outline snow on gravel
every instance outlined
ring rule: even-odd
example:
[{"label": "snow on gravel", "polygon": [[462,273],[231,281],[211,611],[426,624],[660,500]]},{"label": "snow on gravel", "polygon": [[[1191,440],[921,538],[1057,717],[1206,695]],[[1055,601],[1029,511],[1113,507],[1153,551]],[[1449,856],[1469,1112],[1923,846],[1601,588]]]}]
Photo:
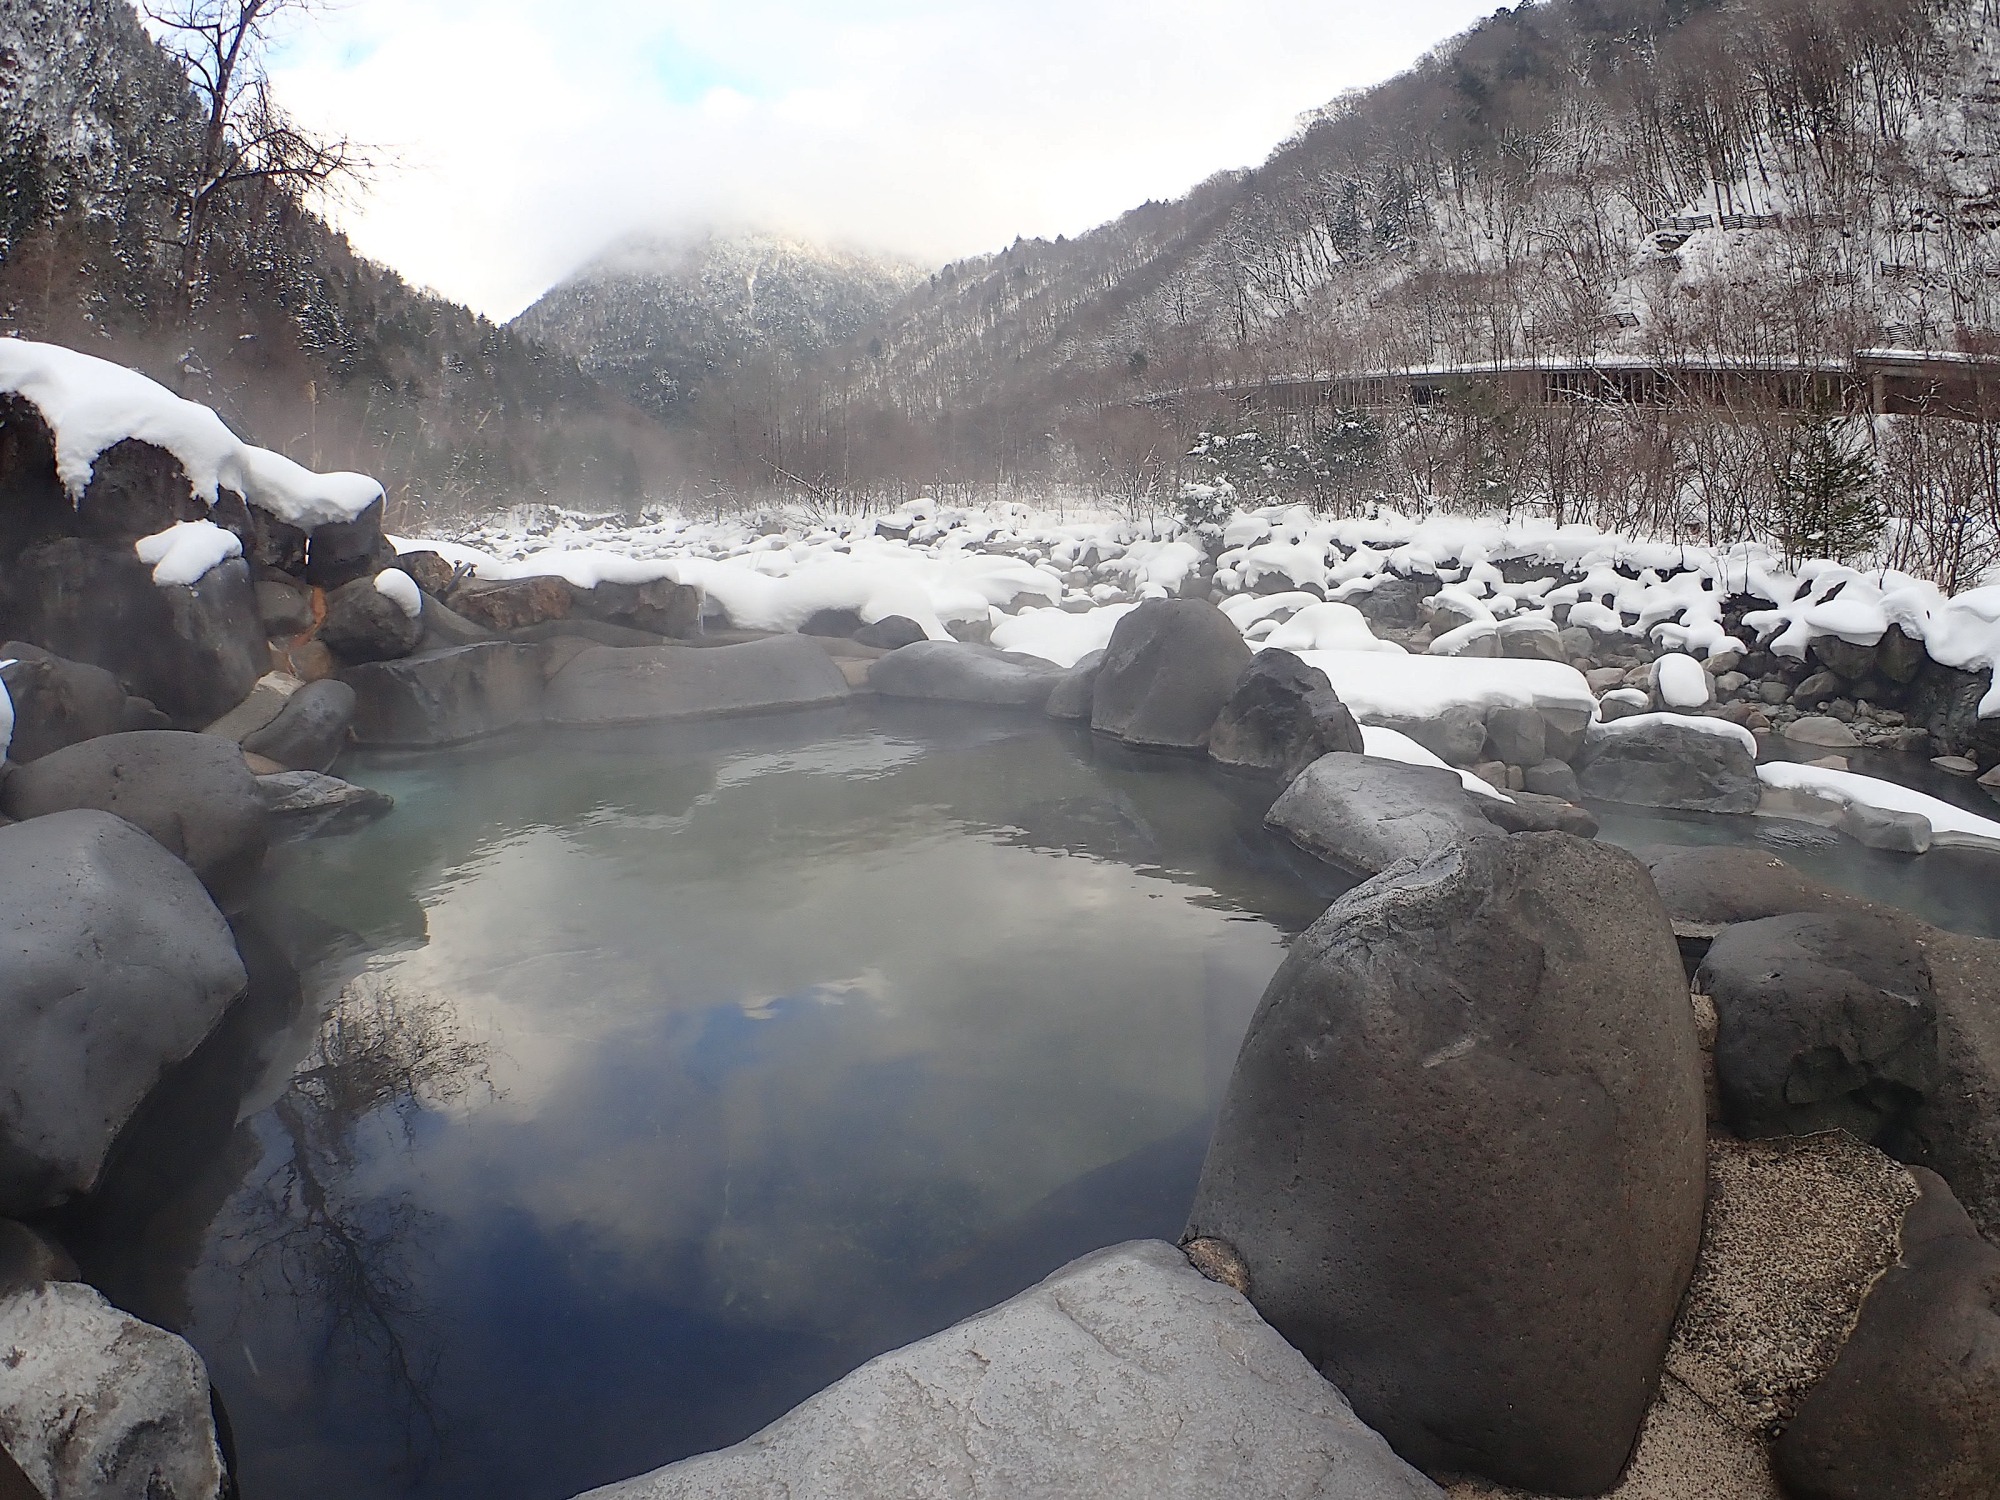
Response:
[{"label": "snow on gravel", "polygon": [[[1385,717],[1416,716],[1444,705],[1549,702],[1584,707],[1585,688],[1564,664],[1454,654],[1491,639],[1576,625],[1610,637],[1648,638],[1685,661],[1680,706],[1695,707],[1688,669],[1759,642],[1794,659],[1819,635],[1870,646],[1893,626],[1925,642],[1936,660],[1975,671],[2000,661],[2000,584],[1949,599],[1921,578],[1815,560],[1789,569],[1772,549],[1748,542],[1720,549],[1662,542],[1575,525],[1448,515],[1407,516],[1384,504],[1364,518],[1326,518],[1294,506],[1239,512],[1220,528],[1210,591],[1200,586],[1207,553],[1171,516],[1134,520],[1100,510],[954,507],[926,498],[887,515],[779,523],[661,516],[636,524],[525,510],[440,541],[398,540],[399,547],[428,547],[490,579],[556,573],[580,584],[671,578],[703,588],[709,613],[748,628],[794,629],[817,609],[852,609],[865,621],[902,613],[937,639],[986,615],[1011,649],[1073,662],[1105,629],[1104,622],[1010,624],[1057,605],[1081,618],[1148,598],[1212,592],[1253,646],[1385,658],[1374,670],[1342,664],[1361,704]],[[1465,621],[1417,656],[1378,636],[1353,606],[1397,579],[1420,580]],[[1725,625],[1722,605],[1734,595],[1755,602],[1740,633]],[[2000,716],[1999,688],[1981,706]]]}]

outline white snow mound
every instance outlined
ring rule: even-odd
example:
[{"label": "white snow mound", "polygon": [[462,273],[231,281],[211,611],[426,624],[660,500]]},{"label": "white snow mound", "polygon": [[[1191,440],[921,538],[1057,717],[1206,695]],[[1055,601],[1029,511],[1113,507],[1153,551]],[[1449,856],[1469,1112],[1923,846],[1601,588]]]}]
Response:
[{"label": "white snow mound", "polygon": [[223,562],[243,555],[239,537],[207,520],[179,522],[161,532],[144,537],[134,543],[134,549],[140,561],[152,567],[154,584],[162,586],[192,586]]}]

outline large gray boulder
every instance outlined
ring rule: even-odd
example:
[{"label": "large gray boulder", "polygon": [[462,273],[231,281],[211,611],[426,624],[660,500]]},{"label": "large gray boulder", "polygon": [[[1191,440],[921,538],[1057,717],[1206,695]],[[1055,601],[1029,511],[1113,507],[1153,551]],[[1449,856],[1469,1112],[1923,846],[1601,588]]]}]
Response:
[{"label": "large gray boulder", "polygon": [[1046,716],[1059,722],[1087,724],[1092,714],[1096,680],[1102,666],[1104,652],[1100,650],[1088,654],[1073,665],[1056,684],[1044,706]]},{"label": "large gray boulder", "polygon": [[2000,1250],[1982,1238],[1939,1178],[1917,1168],[1922,1196],[1904,1220],[1898,1261],[1876,1282],[1862,1306],[1859,1320],[1833,1367],[1810,1392],[1775,1446],[1776,1467],[1791,1494],[1816,1500],[1989,1500],[2000,1488]]},{"label": "large gray boulder", "polygon": [[821,645],[801,635],[782,635],[730,646],[634,648],[589,647],[576,654],[549,682],[546,712],[549,722],[582,725],[653,722],[753,713],[824,705],[845,700],[851,694],[846,679]]},{"label": "large gray boulder", "polygon": [[1937,1086],[1916,1110],[1912,1123],[1920,1147],[1912,1156],[1945,1178],[1959,1201],[1984,1232],[2000,1241],[2000,942],[1930,929],[1921,937],[1935,990],[1937,1009],[1938,1065]]},{"label": "large gray boulder", "polygon": [[1067,677],[1064,669],[1048,665],[1033,666],[1012,660],[990,649],[953,642],[925,640],[897,648],[874,662],[868,671],[868,685],[882,696],[962,703],[1044,709],[1054,688]]},{"label": "large gray boulder", "polygon": [[1866,909],[1867,902],[1808,877],[1770,853],[1746,846],[1652,846],[1639,851],[1675,924],[1678,934],[1712,938],[1725,926],[1793,913],[1824,913]]},{"label": "large gray boulder", "polygon": [[225,1476],[211,1409],[209,1381],[202,1360],[183,1339],[120,1312],[89,1286],[56,1281],[0,1299],[0,1381],[0,1443],[48,1500],[217,1500],[225,1491]]},{"label": "large gray boulder", "polygon": [[1253,654],[1239,631],[1221,611],[1205,600],[1146,600],[1117,622],[1093,688],[1092,728],[1134,745],[1175,750],[1200,750]]},{"label": "large gray boulder", "polygon": [[0,812],[21,821],[69,810],[92,809],[114,814],[148,833],[172,854],[186,862],[220,903],[232,908],[254,888],[267,844],[266,809],[238,745],[218,736],[177,731],[147,731],[101,737],[62,749],[14,772],[0,787]]},{"label": "large gray boulder", "polygon": [[242,748],[291,770],[325,772],[348,744],[348,732],[357,711],[357,696],[351,684],[334,679],[323,679],[296,689],[269,723],[242,738]]},{"label": "large gray boulder", "polygon": [[1763,794],[1750,735],[1723,721],[1659,713],[1596,726],[1585,741],[1577,767],[1584,795],[1603,801],[1662,808],[1732,814],[1754,813]]},{"label": "large gray boulder", "polygon": [[1913,1113],[1937,1085],[1937,1011],[1931,973],[1914,924],[1890,911],[1776,916],[1728,927],[1714,940],[1696,977],[1696,987],[1714,1000],[1718,1021],[1714,1060],[1725,1119],[1738,1136],[1804,1135],[1836,1128],[1899,1155],[1907,1152]]},{"label": "large gray boulder", "polygon": [[1341,1395],[1265,1324],[1237,1292],[1202,1278],[1172,1246],[1143,1240],[1097,1252],[1065,1267],[1012,1300],[915,1344],[879,1357],[740,1444],[591,1492],[590,1500],[688,1500],[725,1495],[756,1500],[919,1500],[945,1495],[1011,1500],[1256,1497],[1260,1500],[1421,1500],[1441,1493],[1356,1418]]},{"label": "large gray boulder", "polygon": [[539,647],[494,640],[350,668],[341,677],[357,694],[352,736],[362,746],[433,747],[477,739],[540,720],[543,684]]},{"label": "large gray boulder", "polygon": [[1253,773],[1274,775],[1289,782],[1322,756],[1337,752],[1360,754],[1363,749],[1361,730],[1325,675],[1289,651],[1274,649],[1261,652],[1238,679],[1209,736],[1208,753],[1217,764]]},{"label": "large gray boulder", "polygon": [[1406,1458],[1430,1473],[1465,1472],[1541,1494],[1596,1495],[1615,1483],[1641,1426],[1701,1235],[1705,1175],[1703,1085],[1693,1014],[1667,918],[1641,865],[1624,851],[1557,833],[1472,840],[1392,871],[1343,897],[1297,941],[1266,992],[1241,1049],[1202,1174],[1187,1233],[1232,1244],[1247,1268],[1252,1302]]},{"label": "large gray boulder", "polygon": [[192,727],[210,722],[244,699],[268,668],[269,656],[247,565],[239,558],[221,563],[192,586],[160,586],[130,548],[63,537],[25,550],[9,569],[0,633],[32,641],[58,656],[106,668],[131,692],[155,704],[177,725]]},{"label": "large gray boulder", "polygon": [[1424,859],[1443,847],[1500,836],[1499,830],[1474,807],[1456,772],[1338,751],[1318,759],[1300,774],[1271,807],[1264,822],[1316,858],[1362,877],[1370,877],[1405,859]]},{"label": "large gray boulder", "polygon": [[96,1185],[115,1136],[167,1070],[193,1053],[248,983],[227,924],[190,869],[133,826],[105,812],[71,810],[0,828],[0,911],[8,912],[8,940],[0,946],[0,1032],[8,1041],[0,1060],[0,1214],[31,1213],[54,1206]]}]

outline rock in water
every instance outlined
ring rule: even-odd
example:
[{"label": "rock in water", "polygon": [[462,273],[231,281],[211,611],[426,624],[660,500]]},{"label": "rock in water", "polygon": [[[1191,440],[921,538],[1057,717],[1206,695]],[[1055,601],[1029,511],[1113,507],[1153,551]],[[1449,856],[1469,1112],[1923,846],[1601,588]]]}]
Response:
[{"label": "rock in water", "polygon": [[1092,728],[1129,743],[1154,748],[1200,750],[1254,654],[1227,616],[1205,600],[1146,600],[1117,622],[1093,691]]},{"label": "rock in water", "polygon": [[1937,1010],[1932,979],[1914,924],[1893,911],[1780,915],[1725,928],[1714,941],[1698,973],[1695,986],[1714,1000],[1718,1018],[1716,1068],[1725,1118],[1738,1136],[1805,1135],[1836,1128],[1897,1154],[1908,1154],[1910,1118],[1933,1090],[1937,1066]]},{"label": "rock in water", "polygon": [[114,814],[137,826],[190,866],[218,901],[231,908],[253,888],[267,845],[266,810],[239,746],[219,736],[172,731],[146,731],[98,737],[60,750],[16,771],[0,789],[0,810],[21,821],[73,809],[93,809]]},{"label": "rock in water", "polygon": [[1703,1083],[1693,1015],[1667,916],[1642,866],[1629,853],[1558,833],[1473,840],[1351,891],[1298,940],[1264,996],[1236,1062],[1187,1231],[1229,1242],[1248,1266],[1254,1304],[1408,1460],[1432,1473],[1469,1472],[1535,1492],[1599,1494],[1618,1478],[1648,1407],[1701,1234],[1705,1179]]},{"label": "rock in water", "polygon": [[1274,774],[1289,782],[1323,755],[1335,752],[1362,753],[1363,743],[1360,729],[1324,674],[1289,651],[1274,649],[1260,653],[1240,676],[1209,737],[1209,755],[1219,764],[1242,770]]},{"label": "rock in water", "polygon": [[93,1188],[115,1136],[168,1068],[185,1059],[210,1032],[247,983],[229,928],[191,871],[140,830],[105,812],[71,810],[0,828],[0,910],[8,913],[8,941],[0,947],[0,1031],[8,1040],[0,1061],[0,1214],[33,1213]]},{"label": "rock in water", "polygon": [[868,683],[877,693],[891,697],[1043,709],[1054,688],[1065,679],[1066,671],[1052,665],[1035,667],[1012,661],[989,649],[955,642],[936,642],[926,640],[903,646],[878,659],[868,671]]},{"label": "rock in water", "polygon": [[713,1496],[795,1496],[802,1500],[923,1500],[948,1495],[1033,1500],[1210,1500],[1221,1495],[1290,1500],[1433,1500],[1440,1493],[1357,1419],[1345,1401],[1263,1323],[1238,1293],[1204,1278],[1170,1245],[1142,1240],[1085,1256],[1000,1306],[867,1364],[743,1443],[592,1492],[590,1500],[689,1500]]},{"label": "rock in water", "polygon": [[0,1441],[43,1495],[68,1500],[212,1500],[223,1494],[224,1472],[213,1421],[207,1372],[199,1356],[183,1339],[112,1308],[93,1288],[73,1283],[51,1283],[0,1300],[0,1347],[12,1352],[0,1362]]},{"label": "rock in water", "polygon": [[2000,1251],[1981,1237],[1940,1178],[1916,1168],[1923,1196],[1904,1219],[1900,1258],[1871,1289],[1853,1334],[1833,1367],[1807,1397],[1776,1446],[1777,1468],[1790,1493],[1815,1500],[1990,1500],[2000,1485]]},{"label": "rock in water", "polygon": [[1342,752],[1320,757],[1298,776],[1271,807],[1265,823],[1313,856],[1365,879],[1402,860],[1424,860],[1442,848],[1473,840],[1500,837],[1499,831],[1475,809],[1456,772]]},{"label": "rock in water", "polygon": [[1748,731],[1714,720],[1662,714],[1641,716],[1592,729],[1584,745],[1578,769],[1582,791],[1590,798],[1641,806],[1735,814],[1754,813],[1763,793],[1756,772],[1755,744]]},{"label": "rock in water", "polygon": [[431,747],[469,741],[540,720],[543,685],[540,650],[535,646],[492,640],[349,669],[341,678],[357,693],[353,732],[358,743],[371,746]]}]

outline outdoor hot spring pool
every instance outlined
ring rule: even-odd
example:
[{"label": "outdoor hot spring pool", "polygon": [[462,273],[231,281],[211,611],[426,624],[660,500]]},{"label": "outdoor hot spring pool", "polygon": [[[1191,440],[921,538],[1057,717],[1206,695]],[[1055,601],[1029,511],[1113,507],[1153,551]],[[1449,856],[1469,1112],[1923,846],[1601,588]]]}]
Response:
[{"label": "outdoor hot spring pool", "polygon": [[[1260,827],[1273,791],[1173,758],[1135,756],[1029,718],[883,706],[768,719],[527,739],[426,756],[349,758],[341,774],[394,794],[394,814],[360,831],[280,847],[245,950],[264,973],[230,1079],[133,1192],[93,1271],[125,1306],[186,1334],[209,1362],[248,1500],[553,1500],[742,1438],[871,1356],[1002,1300],[1084,1251],[1134,1236],[1177,1236],[1240,1035],[1285,946],[1345,885]],[[1800,832],[1811,873],[1906,902],[1956,927],[1994,930],[1990,881],[1968,912],[1964,879]],[[1626,844],[1772,836],[1753,822],[1608,816],[1606,835]]]}]

